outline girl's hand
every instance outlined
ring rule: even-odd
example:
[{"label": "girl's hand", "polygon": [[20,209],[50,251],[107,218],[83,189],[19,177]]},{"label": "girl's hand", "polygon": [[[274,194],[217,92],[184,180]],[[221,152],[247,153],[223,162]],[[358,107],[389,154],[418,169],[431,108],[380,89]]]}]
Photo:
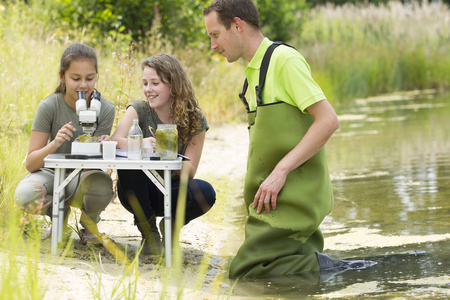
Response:
[{"label": "girl's hand", "polygon": [[54,142],[57,148],[58,148],[66,141],[70,141],[73,136],[73,132],[77,131],[76,130],[74,126],[73,127],[72,122],[68,122],[70,123],[67,123],[58,131],[54,140]]},{"label": "girl's hand", "polygon": [[144,138],[143,141],[143,143],[149,142],[147,143],[152,143],[153,147],[153,149],[156,149],[156,139],[153,137],[147,137],[149,138]]},{"label": "girl's hand", "polygon": [[111,139],[109,135],[102,135],[98,137],[98,142],[105,141],[110,141]]}]

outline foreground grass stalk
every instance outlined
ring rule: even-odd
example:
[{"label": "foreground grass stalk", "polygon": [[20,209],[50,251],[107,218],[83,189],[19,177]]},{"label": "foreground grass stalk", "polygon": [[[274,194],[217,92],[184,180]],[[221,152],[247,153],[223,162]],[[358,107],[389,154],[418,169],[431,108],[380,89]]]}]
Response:
[{"label": "foreground grass stalk", "polygon": [[[40,279],[39,258],[39,254],[40,242],[41,235],[40,228],[32,219],[27,225],[27,240],[25,241],[23,237],[23,232],[24,226],[15,226],[11,222],[9,233],[6,238],[2,241],[2,246],[7,246],[9,251],[0,251],[0,262],[2,267],[2,271],[0,275],[0,280],[1,284],[0,293],[3,299],[42,299],[45,292],[45,287],[43,283]],[[18,220],[18,218],[13,219]]]}]

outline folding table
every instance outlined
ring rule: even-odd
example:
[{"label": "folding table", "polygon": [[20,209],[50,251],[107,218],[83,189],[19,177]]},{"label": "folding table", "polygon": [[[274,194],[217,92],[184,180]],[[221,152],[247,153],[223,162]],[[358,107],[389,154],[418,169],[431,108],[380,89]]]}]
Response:
[{"label": "folding table", "polygon": [[[123,170],[138,169],[142,170],[164,195],[164,215],[166,266],[170,268],[172,263],[171,246],[172,235],[171,206],[171,171],[181,169],[183,159],[179,157],[175,160],[170,161],[160,160],[149,160],[145,159],[139,160],[128,160],[127,158],[117,156],[115,160],[105,160],[101,158],[75,159],[66,159],[64,154],[50,154],[44,159],[45,167],[55,169],[53,200],[52,226],[51,249],[51,254],[56,255],[57,251],[57,244],[62,241],[63,223],[64,219],[63,215],[65,202],[59,200],[64,198],[64,189],[71,180],[83,169],[119,169]],[[164,179],[156,172],[163,169],[164,173]],[[75,169],[69,174],[66,178],[66,169]]]}]

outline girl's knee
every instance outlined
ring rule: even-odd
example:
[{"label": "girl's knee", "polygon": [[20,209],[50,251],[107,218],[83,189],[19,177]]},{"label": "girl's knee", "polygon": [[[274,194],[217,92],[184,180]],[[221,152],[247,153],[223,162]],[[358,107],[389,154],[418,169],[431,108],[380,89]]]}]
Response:
[{"label": "girl's knee", "polygon": [[34,214],[45,214],[51,205],[51,197],[47,196],[44,187],[37,184],[31,184],[33,185],[25,184],[19,184],[16,189],[14,199],[19,208],[29,213]]},{"label": "girl's knee", "polygon": [[86,176],[81,182],[80,187],[82,191],[88,194],[95,194],[99,195],[108,194],[112,194],[113,190],[111,177],[105,172],[96,172]]},{"label": "girl's knee", "polygon": [[196,198],[200,197],[206,200],[207,203],[211,206],[213,206],[215,202],[216,198],[216,193],[212,185],[208,182],[201,180],[197,180],[196,184],[197,186],[194,192]]},{"label": "girl's knee", "polygon": [[215,203],[216,199],[216,194],[214,189],[210,183],[202,180],[195,179],[189,184],[190,192],[196,202],[204,212],[208,211]]},{"label": "girl's knee", "polygon": [[23,183],[22,185],[20,182],[16,189],[14,198],[16,203],[21,207],[25,207],[33,203],[41,201],[45,201],[46,193],[44,187],[36,183]]},{"label": "girl's knee", "polygon": [[14,198],[16,203],[21,207],[25,207],[31,204],[51,202],[53,191],[53,176],[49,172],[41,171],[29,174],[20,181],[16,188]]}]

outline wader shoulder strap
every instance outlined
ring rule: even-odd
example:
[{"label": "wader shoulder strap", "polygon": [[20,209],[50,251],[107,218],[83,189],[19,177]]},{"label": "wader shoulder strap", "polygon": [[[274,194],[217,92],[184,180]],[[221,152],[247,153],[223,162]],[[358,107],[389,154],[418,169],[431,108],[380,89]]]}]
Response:
[{"label": "wader shoulder strap", "polygon": [[248,113],[249,111],[249,105],[245,97],[245,93],[246,93],[248,86],[248,82],[246,78],[243,85],[243,89],[242,91],[239,95],[239,97],[241,100],[244,106],[247,111]]},{"label": "wader shoulder strap", "polygon": [[[284,45],[289,46],[283,42],[274,42],[266,51],[261,64],[260,68],[259,85],[255,87],[257,100],[257,104],[260,105],[262,104],[262,92],[269,64],[271,56],[276,47],[280,45]],[[243,85],[243,89],[239,96],[245,107],[248,112],[249,110],[249,106],[245,96],[248,86],[248,82],[246,78]]]}]

